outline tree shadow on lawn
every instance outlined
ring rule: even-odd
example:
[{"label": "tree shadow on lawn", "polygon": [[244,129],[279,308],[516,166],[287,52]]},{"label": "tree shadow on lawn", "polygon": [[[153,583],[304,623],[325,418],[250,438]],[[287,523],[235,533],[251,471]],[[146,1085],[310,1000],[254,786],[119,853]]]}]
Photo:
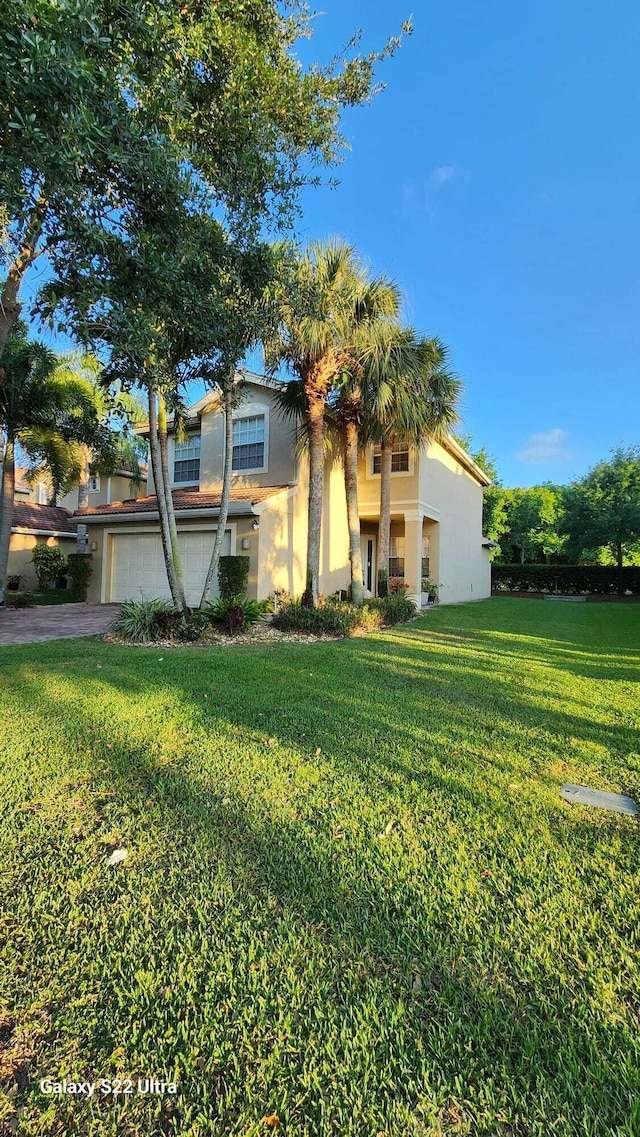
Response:
[{"label": "tree shadow on lawn", "polygon": [[[450,626],[445,622],[448,614],[443,610],[438,612],[439,622],[430,621],[428,616],[409,633],[409,637],[425,633],[435,641],[451,642],[473,651],[473,645],[479,645],[483,653],[486,649],[492,655],[521,658],[525,656],[555,669],[570,672],[580,678],[640,682],[640,650],[637,646],[640,635],[640,620],[628,629],[611,629],[600,626],[584,626],[584,640],[576,639],[576,629],[573,623],[564,628],[556,622],[539,621],[539,633],[532,633],[529,618],[507,630],[492,625],[493,615],[481,604],[482,613],[464,613],[468,622],[466,626],[457,621]],[[489,626],[478,626],[485,619]],[[481,620],[473,620],[473,616],[481,616]]]},{"label": "tree shadow on lawn", "polygon": [[[228,799],[219,777],[224,764],[188,759],[164,767],[146,743],[129,743],[119,701],[140,714],[156,667],[135,652],[119,654],[117,667],[95,678],[100,687],[113,692],[113,749],[101,750],[102,771],[86,760],[98,784],[114,785],[122,809],[143,820],[152,802],[161,847],[182,850],[196,880],[223,863],[256,939],[264,932],[268,982],[285,999],[279,973],[280,927],[295,927],[306,950],[320,954],[323,998],[342,1015],[342,1060],[356,1078],[360,1060],[348,1055],[364,1022],[378,1040],[372,1092],[384,1095],[392,1085],[409,1112],[416,1107],[426,1078],[442,1110],[450,1100],[464,1100],[479,1109],[484,1087],[493,1086],[496,1118],[500,1109],[523,1122],[563,1115],[567,1133],[579,1133],[582,1115],[627,1133],[630,1039],[626,1023],[606,1014],[580,985],[584,980],[581,951],[596,952],[605,927],[589,909],[589,893],[574,911],[576,928],[566,928],[578,966],[567,955],[553,956],[553,936],[540,947],[531,928],[544,940],[562,914],[555,904],[570,865],[559,856],[569,837],[580,863],[587,864],[602,842],[631,832],[619,818],[592,828],[572,821],[559,805],[552,829],[556,841],[539,867],[526,860],[527,833],[541,825],[541,816],[513,820],[505,842],[495,830],[501,807],[495,786],[470,788],[468,754],[451,766],[449,776],[395,759],[390,747],[411,741],[414,729],[392,723],[398,705],[396,688],[382,691],[387,713],[369,722],[368,757],[359,760],[357,740],[349,739],[348,712],[357,708],[343,685],[318,686],[320,654],[375,678],[365,645],[347,643],[289,653],[285,664],[272,652],[262,654],[260,697],[229,698],[243,666],[241,655],[227,655],[208,670],[201,659],[185,682],[168,660],[161,682],[176,691],[197,735],[214,726],[225,733],[233,776],[239,772],[238,748],[263,749],[270,734],[278,738],[268,756],[284,787],[317,743],[322,744],[320,793],[291,801],[291,808],[273,808],[263,795],[262,776],[252,752],[246,762],[256,765],[255,792]],[[476,814],[476,829],[469,828],[469,849],[482,863],[455,866],[464,834],[414,833],[399,808],[395,828],[384,837],[384,823],[404,784],[423,776],[441,823]],[[77,687],[49,703],[42,673],[37,683],[24,680],[23,698],[45,739],[49,720],[63,712],[87,740],[103,733],[106,725],[77,700]],[[314,669],[310,711],[321,714],[315,738],[302,739],[300,728],[310,714],[291,715],[291,699],[302,695],[301,671]],[[98,994],[108,1035],[126,1047],[127,1020],[107,985]],[[314,1009],[302,997],[295,1029],[302,1054],[320,1020],[327,1027],[330,1011]],[[164,906],[171,903],[177,880],[159,858],[151,865]],[[349,781],[371,807],[371,814],[350,826]],[[407,698],[423,702],[423,675],[397,675]],[[316,805],[330,786],[346,792],[346,802],[319,812]],[[271,689],[275,703],[267,724],[256,724],[256,710]],[[178,940],[161,960],[169,975],[179,967],[182,953]],[[305,1107],[304,1118],[320,1127],[327,1119],[317,1102]],[[203,684],[218,680],[218,701],[204,709]],[[188,930],[189,897],[176,907]],[[217,909],[205,907],[203,928],[218,917]],[[107,1040],[99,1035],[87,1040],[90,1049],[104,1047]],[[86,669],[79,664],[77,677],[88,695]],[[245,968],[249,996],[251,976],[247,957],[237,963]],[[477,831],[479,813],[487,830],[483,839]],[[381,699],[371,699],[372,714],[380,712]],[[156,933],[162,944],[161,908]],[[377,800],[384,785],[388,800]],[[64,677],[73,683],[73,666]]]}]

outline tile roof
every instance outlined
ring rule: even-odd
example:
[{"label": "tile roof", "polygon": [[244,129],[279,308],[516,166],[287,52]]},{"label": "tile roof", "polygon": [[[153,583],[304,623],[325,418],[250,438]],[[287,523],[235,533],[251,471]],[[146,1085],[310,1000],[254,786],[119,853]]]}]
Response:
[{"label": "tile roof", "polygon": [[26,503],[14,502],[12,528],[25,528],[51,532],[60,532],[75,536],[77,530],[71,521],[71,513],[66,509],[61,507],[38,505],[34,503]]},{"label": "tile roof", "polygon": [[[107,517],[122,514],[157,512],[157,496],[151,495],[142,498],[132,499],[75,511],[74,516],[80,518],[95,516],[103,516]],[[186,489],[172,491],[173,502],[175,511],[210,509],[214,510],[219,508],[221,500],[221,493],[207,493]],[[260,503],[271,496],[289,488],[287,485],[261,487],[257,486],[236,486],[231,489],[230,504],[245,504],[249,507]]]}]

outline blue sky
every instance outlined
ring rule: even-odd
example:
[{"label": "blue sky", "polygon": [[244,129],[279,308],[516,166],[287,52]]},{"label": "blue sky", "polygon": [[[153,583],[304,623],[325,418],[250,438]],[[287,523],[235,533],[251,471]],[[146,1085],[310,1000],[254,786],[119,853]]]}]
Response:
[{"label": "blue sky", "polygon": [[465,382],[462,428],[495,455],[505,485],[525,485],[578,477],[615,446],[640,442],[639,372],[640,368],[640,108],[639,104],[640,8],[636,0],[620,0],[613,6],[569,0],[525,5],[504,1],[453,0],[445,6],[411,0],[325,0],[312,42],[301,45],[301,58],[323,62],[339,52],[355,29],[364,29],[363,48],[378,48],[412,14],[415,33],[379,71],[388,88],[368,106],[347,112],[343,130],[352,148],[338,172],[341,185],[305,191],[298,235],[302,241],[338,234],[354,243],[377,271],[390,272],[405,290],[407,318],[426,333],[437,334],[450,346],[452,364]]},{"label": "blue sky", "polygon": [[640,442],[640,227],[640,110],[639,106],[640,4],[622,0],[612,6],[568,0],[525,5],[499,0],[484,5],[468,0],[436,5],[413,0],[325,0],[315,36],[303,56],[324,60],[340,49],[355,28],[364,28],[364,46],[377,47],[413,12],[414,34],[380,72],[388,87],[369,107],[348,112],[343,125],[352,149],[339,171],[340,187],[306,192],[299,235],[305,240],[337,233],[354,242],[376,269],[390,272],[406,290],[408,318],[426,332],[439,334],[450,347],[453,364],[465,382],[464,428],[496,455],[504,483],[524,485],[579,476],[615,446]]}]

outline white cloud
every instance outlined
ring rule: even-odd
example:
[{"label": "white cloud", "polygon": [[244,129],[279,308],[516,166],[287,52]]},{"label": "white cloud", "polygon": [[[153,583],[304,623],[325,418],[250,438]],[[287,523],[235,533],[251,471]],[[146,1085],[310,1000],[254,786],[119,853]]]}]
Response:
[{"label": "white cloud", "polygon": [[432,190],[437,191],[444,185],[455,178],[457,174],[457,170],[455,166],[449,165],[444,165],[433,169],[428,177],[428,187]]},{"label": "white cloud", "polygon": [[551,461],[565,460],[570,457],[566,444],[568,436],[566,431],[559,428],[553,428],[547,431],[531,434],[525,446],[516,456],[519,461],[531,464],[541,464]]}]

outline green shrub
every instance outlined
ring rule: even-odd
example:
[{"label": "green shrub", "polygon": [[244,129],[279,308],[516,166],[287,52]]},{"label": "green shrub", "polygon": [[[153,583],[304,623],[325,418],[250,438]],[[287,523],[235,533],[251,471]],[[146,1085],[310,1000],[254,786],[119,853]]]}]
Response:
[{"label": "green shrub", "polygon": [[89,584],[93,570],[91,554],[83,554],[76,553],[67,555],[66,570],[71,582],[70,588],[73,598],[77,601],[86,601]]},{"label": "green shrub", "polygon": [[173,627],[169,627],[170,634],[181,642],[197,642],[210,627],[210,619],[206,612],[197,610],[190,613],[186,619],[178,612],[173,611],[169,614],[173,617]]},{"label": "green shrub", "polygon": [[311,634],[350,635],[359,630],[372,631],[384,625],[402,623],[416,615],[416,605],[402,593],[382,598],[368,600],[361,607],[331,599],[314,609],[303,605],[300,600],[286,602],[273,617],[273,626],[284,631],[305,632]]},{"label": "green shrub", "polygon": [[128,601],[122,604],[120,611],[111,626],[111,630],[120,637],[132,643],[146,643],[165,638],[169,631],[170,621],[169,617],[174,614],[170,606],[165,600],[157,599],[143,599],[139,601]]},{"label": "green shrub", "polygon": [[39,588],[45,589],[56,581],[65,572],[66,564],[64,555],[59,548],[37,543],[33,550],[31,558],[38,581]]},{"label": "green shrub", "polygon": [[32,591],[19,592],[13,592],[5,591],[5,604],[7,608],[29,608],[34,606],[36,602]]},{"label": "green shrub", "polygon": [[259,622],[269,610],[269,601],[258,601],[237,595],[231,598],[218,597],[206,610],[209,619],[229,634],[234,635]]},{"label": "green shrub", "polygon": [[[606,565],[577,565],[496,564],[492,563],[492,589],[500,591],[526,591],[571,594],[591,593],[596,594],[615,594],[618,590],[618,566]],[[621,571],[622,589],[640,595],[640,566],[624,566]]]},{"label": "green shrub", "polygon": [[283,631],[305,632],[311,634],[348,635],[359,625],[361,610],[347,602],[328,601],[316,608],[307,607],[299,600],[293,600],[283,604],[278,612],[274,614],[272,622],[273,626]]},{"label": "green shrub", "polygon": [[221,556],[218,571],[218,578],[220,598],[230,601],[239,596],[244,596],[246,592],[249,572],[250,560],[249,556]]},{"label": "green shrub", "polygon": [[387,625],[392,625],[406,622],[414,617],[417,612],[416,604],[401,592],[384,598],[377,602],[382,605],[383,623]]}]

